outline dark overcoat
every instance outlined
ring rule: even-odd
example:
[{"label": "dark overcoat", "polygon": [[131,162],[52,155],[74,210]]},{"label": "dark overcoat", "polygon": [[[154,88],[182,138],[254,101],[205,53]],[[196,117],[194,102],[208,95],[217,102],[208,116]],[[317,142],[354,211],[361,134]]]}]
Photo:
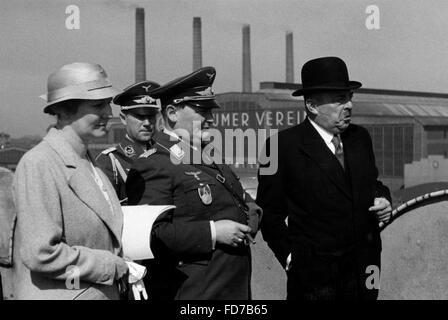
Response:
[{"label": "dark overcoat", "polygon": [[[391,201],[389,190],[379,180],[370,136],[366,129],[352,124],[341,134],[345,160],[345,171],[312,124],[307,119],[301,124],[280,132],[278,136],[278,169],[274,175],[258,175],[257,203],[265,211],[261,225],[262,235],[284,268],[288,255],[292,254],[292,268],[288,276],[294,275],[295,285],[306,291],[324,284],[333,273],[331,261],[347,253],[352,253],[359,272],[360,283],[365,280],[367,265],[380,265],[381,242],[378,224],[374,213],[367,210],[373,205],[375,197],[384,197]],[[266,145],[269,151],[270,141],[276,142],[271,138]]]}]

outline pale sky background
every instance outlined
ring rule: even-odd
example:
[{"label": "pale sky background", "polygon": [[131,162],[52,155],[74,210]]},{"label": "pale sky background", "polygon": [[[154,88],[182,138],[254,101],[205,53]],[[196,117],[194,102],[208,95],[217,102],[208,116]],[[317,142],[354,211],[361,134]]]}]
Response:
[{"label": "pale sky background", "polygon": [[[37,97],[46,92],[46,81],[49,74],[63,64],[78,61],[99,63],[104,67],[115,86],[121,89],[134,82],[134,67],[135,7],[145,7],[146,30],[147,78],[162,83],[192,71],[192,21],[195,16],[202,17],[203,66],[211,65],[218,69],[214,87],[216,93],[242,90],[242,24],[251,24],[252,76],[253,91],[258,90],[260,81],[285,81],[285,32],[292,31],[294,35],[294,49],[295,81],[300,83],[300,70],[304,62],[313,58],[332,55],[340,56],[348,63],[350,78],[363,82],[364,87],[373,88],[448,93],[448,0],[209,0],[149,0],[145,1],[113,0],[66,1],[62,0],[1,0],[0,5],[0,92],[2,101],[0,116],[0,130],[16,137],[32,134],[44,135],[46,127],[54,120],[43,113],[44,101]],[[80,30],[66,30],[65,21],[68,16],[65,12],[67,5],[77,5],[80,10]],[[365,25],[367,5],[377,5],[380,10],[380,30],[368,30]]]}]

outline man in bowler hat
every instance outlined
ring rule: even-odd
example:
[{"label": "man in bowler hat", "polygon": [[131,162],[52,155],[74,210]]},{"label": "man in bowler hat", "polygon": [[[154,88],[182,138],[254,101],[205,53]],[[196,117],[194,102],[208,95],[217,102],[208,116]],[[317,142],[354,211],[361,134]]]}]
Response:
[{"label": "man in bowler hat", "polygon": [[121,121],[125,127],[126,133],[117,145],[103,150],[96,158],[97,165],[104,171],[114,187],[121,204],[126,204],[127,199],[125,185],[128,173],[134,161],[145,152],[151,152],[154,141],[152,139],[156,129],[157,116],[161,108],[160,99],[156,99],[151,96],[151,92],[161,86],[157,83],[152,81],[142,81],[125,88],[123,92],[113,98],[113,103],[120,106],[120,117]]},{"label": "man in bowler hat", "polygon": [[[307,117],[303,122],[278,134],[278,171],[272,175],[258,175],[257,203],[265,210],[261,230],[264,238],[287,273],[287,300],[348,299],[377,299],[378,285],[366,284],[371,271],[380,269],[381,242],[378,222],[389,220],[391,212],[391,198],[389,189],[377,180],[378,176],[371,138],[367,130],[351,123],[353,91],[361,86],[360,82],[349,80],[347,67],[342,59],[335,57],[325,57],[308,61],[302,68],[302,88],[294,92],[293,96],[303,95]],[[269,154],[271,140],[267,139],[266,147]]]},{"label": "man in bowler hat", "polygon": [[243,189],[238,179],[228,165],[211,161],[201,157],[197,162],[191,157],[194,152],[201,152],[206,147],[210,128],[213,121],[212,110],[219,107],[215,100],[212,88],[216,73],[214,67],[204,67],[192,73],[169,82],[152,93],[162,100],[162,113],[166,127],[155,136],[156,152],[136,160],[126,183],[129,204],[176,205],[175,209],[155,221],[150,242],[155,258],[149,266],[146,285],[150,292],[150,299],[209,300],[221,299],[244,300],[250,299],[251,257],[249,245],[258,228],[261,210]]}]

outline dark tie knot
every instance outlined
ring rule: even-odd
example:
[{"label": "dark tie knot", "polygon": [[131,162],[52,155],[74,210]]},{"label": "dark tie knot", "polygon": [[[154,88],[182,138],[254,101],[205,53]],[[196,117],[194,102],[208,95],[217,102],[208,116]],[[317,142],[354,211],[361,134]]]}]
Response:
[{"label": "dark tie knot", "polygon": [[334,135],[333,139],[331,141],[335,147],[335,155],[341,165],[343,169],[345,168],[344,161],[344,153],[342,148],[341,141],[339,137],[339,135]]},{"label": "dark tie knot", "polygon": [[341,141],[338,135],[334,135],[331,141],[335,147],[337,150],[340,145]]}]

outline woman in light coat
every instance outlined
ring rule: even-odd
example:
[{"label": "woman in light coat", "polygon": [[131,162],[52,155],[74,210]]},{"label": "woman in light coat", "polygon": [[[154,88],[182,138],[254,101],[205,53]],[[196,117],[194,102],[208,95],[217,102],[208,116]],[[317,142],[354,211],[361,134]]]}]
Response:
[{"label": "woman in light coat", "polygon": [[89,140],[106,136],[106,125],[111,115],[110,99],[118,93],[111,85],[103,68],[99,65],[86,63],[66,64],[48,77],[48,92],[45,96],[47,104],[43,112],[55,115],[57,120],[55,127],[50,129],[42,142],[26,153],[18,164],[13,185],[17,212],[17,221],[14,236],[13,275],[15,299],[119,299],[119,282],[128,274],[128,265],[122,257],[121,238],[123,219],[118,199],[106,176],[96,167],[87,149]]}]

